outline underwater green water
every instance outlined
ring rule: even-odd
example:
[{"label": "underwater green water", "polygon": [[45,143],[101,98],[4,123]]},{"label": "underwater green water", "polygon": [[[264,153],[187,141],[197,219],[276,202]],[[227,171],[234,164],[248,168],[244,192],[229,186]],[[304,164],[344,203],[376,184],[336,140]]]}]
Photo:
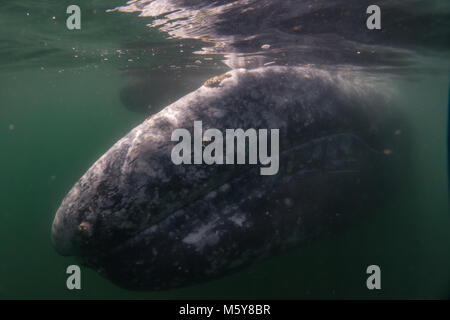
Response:
[{"label": "underwater green water", "polygon": [[[394,102],[402,111],[410,126],[411,148],[410,162],[405,164],[408,174],[403,177],[393,198],[365,214],[355,223],[305,245],[221,279],[185,288],[160,292],[132,292],[117,287],[90,269],[82,268],[82,290],[69,291],[66,287],[66,267],[77,262],[72,258],[59,256],[50,243],[51,223],[61,200],[83,173],[122,136],[145,119],[145,115],[129,111],[120,102],[119,93],[125,82],[122,71],[136,61],[136,56],[118,57],[116,50],[121,50],[126,40],[145,41],[155,47],[172,43],[161,34],[145,27],[146,21],[133,15],[86,12],[81,32],[70,32],[65,27],[67,1],[42,1],[40,6],[22,1],[20,5],[1,4],[0,23],[9,27],[0,30],[0,299],[44,299],[48,298],[73,299],[133,298],[140,299],[255,298],[285,299],[310,298],[450,298],[450,217],[447,180],[447,141],[448,75],[419,74],[394,81]],[[164,54],[153,56],[140,56],[139,66],[178,65],[186,53],[170,46]],[[372,264],[380,265],[382,272],[382,290],[374,292],[366,289],[366,267]],[[94,0],[91,7],[110,8],[123,3],[115,1],[100,5]]]}]

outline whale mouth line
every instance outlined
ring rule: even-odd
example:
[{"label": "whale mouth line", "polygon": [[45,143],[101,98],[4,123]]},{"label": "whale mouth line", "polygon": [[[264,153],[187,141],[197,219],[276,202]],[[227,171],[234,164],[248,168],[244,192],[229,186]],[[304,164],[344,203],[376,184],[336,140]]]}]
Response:
[{"label": "whale mouth line", "polygon": [[[194,205],[197,201],[208,201],[205,199],[211,192],[216,192],[225,185],[230,184],[253,174],[260,167],[254,166],[237,173],[219,183],[215,184],[213,188],[209,189],[177,207],[172,209],[169,213],[165,214],[161,219],[156,220],[150,225],[140,230],[134,235],[125,240],[121,243],[106,251],[100,254],[94,253],[86,255],[80,254],[74,255],[80,257],[89,264],[98,259],[104,259],[116,255],[125,250],[148,235],[155,231],[163,225],[170,222],[171,220],[184,213],[184,210],[191,210],[190,206]],[[319,144],[323,142],[327,143],[333,141],[346,140],[350,140],[363,146],[369,153],[382,155],[382,152],[377,150],[369,145],[362,138],[352,133],[342,132],[340,133],[326,134],[326,135],[309,140],[286,149],[280,153],[280,157],[291,154],[299,154],[305,149],[315,144]],[[315,173],[338,174],[352,174],[360,172],[360,169],[340,168],[312,168],[310,169],[299,169],[291,172],[290,175],[299,175]],[[267,176],[268,179],[277,179],[273,176]],[[322,160],[326,161],[327,152]]]}]

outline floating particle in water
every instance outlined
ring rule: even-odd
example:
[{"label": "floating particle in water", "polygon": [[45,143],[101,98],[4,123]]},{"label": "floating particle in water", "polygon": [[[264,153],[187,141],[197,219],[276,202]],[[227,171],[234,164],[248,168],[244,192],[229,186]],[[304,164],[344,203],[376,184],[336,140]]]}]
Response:
[{"label": "floating particle in water", "polygon": [[292,207],[294,203],[292,199],[290,198],[285,198],[284,201],[285,206],[290,207]]},{"label": "floating particle in water", "polygon": [[261,46],[261,49],[266,50],[270,49],[272,47],[268,44],[265,44]]},{"label": "floating particle in water", "polygon": [[50,19],[55,20],[56,20],[56,17],[54,16]]},{"label": "floating particle in water", "polygon": [[393,133],[396,135],[401,135],[402,133],[402,131],[401,130],[397,130]]},{"label": "floating particle in water", "polygon": [[9,126],[9,130],[11,131],[15,130],[15,125],[14,124],[10,124]]},{"label": "floating particle in water", "polygon": [[30,16],[30,13],[28,12],[27,11],[26,16]]},{"label": "floating particle in water", "polygon": [[386,150],[383,150],[383,153],[386,155],[391,155],[392,154],[392,150],[388,149],[384,149]]},{"label": "floating particle in water", "polygon": [[362,53],[359,51],[355,52],[359,55]]},{"label": "floating particle in water", "polygon": [[53,175],[50,177],[52,181],[56,180],[56,175]]}]

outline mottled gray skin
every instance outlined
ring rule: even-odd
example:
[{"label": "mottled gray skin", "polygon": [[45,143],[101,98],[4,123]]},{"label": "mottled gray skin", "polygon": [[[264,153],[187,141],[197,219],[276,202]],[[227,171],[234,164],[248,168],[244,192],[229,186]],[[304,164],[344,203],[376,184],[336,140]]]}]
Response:
[{"label": "mottled gray skin", "polygon": [[[131,131],[94,164],[66,196],[57,213],[52,228],[52,243],[61,254],[79,256],[86,263],[114,282],[126,288],[153,290],[182,286],[221,276],[235,269],[311,238],[343,220],[366,212],[368,203],[380,189],[379,182],[386,164],[394,158],[382,152],[387,149],[395,151],[395,130],[388,129],[389,111],[381,107],[367,89],[352,81],[317,69],[270,67],[250,71],[236,70],[216,88],[202,87],[169,106]],[[178,128],[185,128],[193,132],[193,122],[203,120],[203,129],[252,128],[280,129],[280,170],[276,176],[260,176],[260,165],[173,165],[170,152],[176,143],[171,141],[171,133]]]}]

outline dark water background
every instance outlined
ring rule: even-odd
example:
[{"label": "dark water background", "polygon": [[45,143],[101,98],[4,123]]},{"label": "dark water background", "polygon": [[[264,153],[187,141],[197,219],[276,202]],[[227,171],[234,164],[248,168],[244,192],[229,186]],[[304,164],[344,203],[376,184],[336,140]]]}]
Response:
[{"label": "dark water background", "polygon": [[[50,244],[50,229],[54,214],[64,196],[78,179],[112,144],[145,119],[147,115],[127,110],[120,99],[120,92],[129,82],[123,71],[135,68],[159,68],[162,81],[174,96],[183,94],[180,83],[201,82],[213,75],[222,73],[225,67],[216,61],[203,64],[204,72],[191,67],[198,58],[191,53],[201,47],[200,43],[166,39],[166,35],[146,27],[151,18],[138,18],[137,14],[105,13],[106,9],[121,5],[123,1],[47,1],[0,1],[0,298],[89,298],[313,298],[450,298],[450,216],[448,203],[446,138],[448,94],[448,73],[420,73],[394,80],[393,101],[399,106],[410,124],[409,135],[412,142],[411,161],[405,165],[409,174],[403,177],[397,193],[389,203],[381,203],[358,221],[340,231],[222,279],[186,288],[161,292],[134,292],[120,289],[87,268],[82,268],[82,291],[66,290],[66,267],[77,262],[73,259],[59,256]],[[76,3],[82,7],[82,31],[68,31],[65,25],[67,5]],[[381,265],[383,290],[375,292],[367,290],[365,269],[372,264]],[[156,101],[161,93],[159,89],[154,92]]]}]

